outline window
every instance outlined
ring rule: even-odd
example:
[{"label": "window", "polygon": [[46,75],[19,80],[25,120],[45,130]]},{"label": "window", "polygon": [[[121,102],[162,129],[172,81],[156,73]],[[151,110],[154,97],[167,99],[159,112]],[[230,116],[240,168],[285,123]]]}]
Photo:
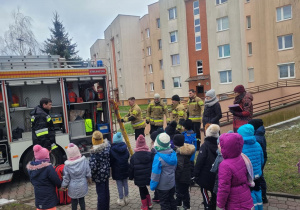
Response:
[{"label": "window", "polygon": [[146,93],[148,89],[147,84],[148,83],[145,83],[145,91]]},{"label": "window", "polygon": [[292,18],[292,7],[291,5],[287,5],[287,6],[280,7],[276,9],[277,17],[277,22],[290,19]]},{"label": "window", "polygon": [[164,91],[165,88],[165,84],[164,80],[161,80],[161,86]]},{"label": "window", "polygon": [[181,86],[180,77],[174,77],[173,80],[173,84],[174,88],[181,88]]},{"label": "window", "polygon": [[117,52],[118,60],[119,62],[120,60],[120,52],[121,51]]},{"label": "window", "polygon": [[150,64],[149,66],[148,64],[149,70],[149,72],[150,74],[154,72],[153,71],[152,64]]},{"label": "window", "polygon": [[196,51],[203,49],[202,48],[201,40],[201,36],[196,36],[195,39],[195,43]]},{"label": "window", "polygon": [[278,65],[279,69],[279,75],[280,79],[293,78],[295,77],[295,64],[293,63],[289,63],[291,64],[286,64]]},{"label": "window", "polygon": [[160,18],[157,18],[156,20],[157,28],[160,28]]},{"label": "window", "polygon": [[227,70],[225,71],[221,71],[219,72],[220,76],[220,82],[221,84],[230,83],[232,82],[232,79],[231,70]]},{"label": "window", "polygon": [[289,49],[293,48],[293,35],[291,34],[292,35],[279,36],[278,39],[278,49],[281,50]]},{"label": "window", "polygon": [[248,54],[249,56],[252,55],[252,42],[249,42],[248,45]]},{"label": "window", "polygon": [[161,49],[162,49],[162,42],[160,38],[158,41],[158,48]]},{"label": "window", "polygon": [[152,55],[151,54],[151,47],[147,47],[148,56]]},{"label": "window", "polygon": [[249,3],[250,1],[251,0],[246,0],[246,3]]},{"label": "window", "polygon": [[194,22],[195,29],[195,33],[200,32],[200,19],[198,18],[199,19],[195,19]]},{"label": "window", "polygon": [[249,80],[249,82],[254,82],[254,68],[248,68]]},{"label": "window", "polygon": [[227,2],[227,0],[216,0],[216,3],[217,5],[222,4]]},{"label": "window", "polygon": [[202,60],[198,60],[196,63],[197,63],[197,75],[199,75],[203,74],[203,67]]},{"label": "window", "polygon": [[169,12],[169,20],[176,19],[177,17],[177,10],[175,6],[174,8],[172,8],[168,10]]},{"label": "window", "polygon": [[173,67],[175,65],[179,65],[180,63],[180,58],[179,54],[173,54],[175,55],[171,55],[172,63]]},{"label": "window", "polygon": [[154,83],[152,81],[150,84],[150,91],[154,91]]},{"label": "window", "polygon": [[160,69],[163,69],[163,60],[159,60],[160,65]]},{"label": "window", "polygon": [[251,27],[251,16],[247,16],[246,18],[247,22],[247,29],[250,29]]},{"label": "window", "polygon": [[150,29],[148,27],[146,30],[147,38],[151,37],[150,36]]},{"label": "window", "polygon": [[228,17],[225,17],[217,19],[217,31],[221,31],[229,29],[229,22]]},{"label": "window", "polygon": [[177,42],[177,38],[178,32],[176,31],[172,31],[174,32],[170,32],[170,42],[172,43]]},{"label": "window", "polygon": [[119,68],[119,78],[123,77],[122,76],[121,72],[121,68]]},{"label": "window", "polygon": [[198,0],[193,2],[194,15],[198,15],[199,13],[199,4]]},{"label": "window", "polygon": [[123,94],[123,85],[120,85],[120,93]]},{"label": "window", "polygon": [[223,58],[230,57],[230,46],[231,45],[228,44],[224,45],[218,46],[219,56],[219,58]]}]

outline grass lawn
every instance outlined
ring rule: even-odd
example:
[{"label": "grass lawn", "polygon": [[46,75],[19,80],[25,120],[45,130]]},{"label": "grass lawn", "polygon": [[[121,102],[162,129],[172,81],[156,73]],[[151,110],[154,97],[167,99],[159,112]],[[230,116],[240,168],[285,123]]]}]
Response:
[{"label": "grass lawn", "polygon": [[[134,128],[133,130],[132,126],[130,122],[129,123],[125,123],[124,126],[127,133],[128,134],[134,134]],[[121,132],[120,128],[118,131],[119,132]]]},{"label": "grass lawn", "polygon": [[12,204],[8,204],[0,207],[1,210],[35,210],[36,208],[20,203],[10,203]]}]

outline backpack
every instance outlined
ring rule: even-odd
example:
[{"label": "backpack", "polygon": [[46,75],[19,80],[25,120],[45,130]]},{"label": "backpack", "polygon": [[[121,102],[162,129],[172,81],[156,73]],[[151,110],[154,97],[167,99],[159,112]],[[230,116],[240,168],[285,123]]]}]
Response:
[{"label": "backpack", "polygon": [[[68,190],[64,191],[59,191],[57,187],[56,188],[56,192],[58,199],[58,204],[63,205],[69,204],[71,203],[71,199],[68,195]],[[65,165],[64,164],[60,164],[62,165],[54,166],[54,168],[55,170],[58,175],[60,180],[62,181],[63,179],[63,170]]]}]

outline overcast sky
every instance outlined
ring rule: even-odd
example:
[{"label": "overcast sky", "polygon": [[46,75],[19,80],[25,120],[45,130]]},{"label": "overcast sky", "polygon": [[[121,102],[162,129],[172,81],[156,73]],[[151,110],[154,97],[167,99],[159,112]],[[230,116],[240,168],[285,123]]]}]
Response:
[{"label": "overcast sky", "polygon": [[85,59],[90,58],[89,50],[92,44],[98,39],[104,38],[104,31],[118,14],[133,15],[142,17],[144,15],[148,12],[148,5],[158,1],[159,0],[25,0],[0,0],[0,36],[3,37],[4,32],[8,30],[8,25],[13,22],[11,13],[19,7],[23,14],[32,18],[32,29],[37,39],[41,44],[45,39],[50,37],[50,32],[49,28],[53,27],[52,21],[54,12],[57,11],[64,26],[67,33],[69,33],[69,37],[73,38],[73,42],[77,42],[77,50],[79,50],[79,56]]}]

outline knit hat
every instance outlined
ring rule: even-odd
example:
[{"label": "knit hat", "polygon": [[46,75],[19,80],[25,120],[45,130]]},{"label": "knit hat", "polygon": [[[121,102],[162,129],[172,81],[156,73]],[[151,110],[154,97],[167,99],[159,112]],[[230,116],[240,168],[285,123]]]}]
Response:
[{"label": "knit hat", "polygon": [[149,148],[146,143],[145,137],[141,134],[140,134],[136,141],[136,146],[135,150],[134,148],[135,152],[142,151],[149,151]]},{"label": "knit hat", "polygon": [[208,137],[210,136],[218,138],[219,136],[220,127],[219,126],[215,124],[211,124],[207,129],[206,132],[206,136]]},{"label": "knit hat", "polygon": [[180,101],[180,97],[177,95],[173,95],[171,100],[176,101]]},{"label": "knit hat", "polygon": [[234,88],[234,92],[238,93],[242,93],[246,92],[244,86],[242,85],[238,85]]},{"label": "knit hat", "polygon": [[78,148],[75,144],[71,143],[68,146],[67,150],[67,154],[68,160],[73,161],[80,158],[82,156]]},{"label": "knit hat", "polygon": [[173,139],[173,144],[176,146],[180,147],[184,145],[185,139],[184,135],[180,134],[176,134]]},{"label": "knit hat", "polygon": [[94,131],[92,137],[92,144],[95,145],[99,145],[103,143],[103,134],[99,131]]},{"label": "knit hat", "polygon": [[169,135],[165,133],[162,133],[158,135],[154,144],[154,146],[157,151],[169,149],[170,147],[170,137]]},{"label": "knit hat", "polygon": [[43,147],[39,145],[35,145],[33,148],[35,160],[38,161],[50,159],[49,156],[49,151],[45,148],[43,148]]},{"label": "knit hat", "polygon": [[157,93],[154,94],[154,99],[160,99],[160,95]]},{"label": "knit hat", "polygon": [[123,137],[121,132],[117,132],[117,133],[113,135],[113,142],[114,144],[123,142]]},{"label": "knit hat", "polygon": [[193,128],[193,124],[192,120],[188,119],[186,121],[185,119],[184,125],[182,126],[184,126],[186,130],[192,130]]},{"label": "knit hat", "polygon": [[211,90],[207,91],[205,95],[212,98],[216,97],[215,92],[215,90],[213,89],[209,89]]},{"label": "knit hat", "polygon": [[251,120],[247,123],[253,125],[255,132],[259,127],[263,126],[263,120],[261,119],[253,119]]},{"label": "knit hat", "polygon": [[[161,128],[158,129],[150,134],[150,137],[153,142],[154,142],[158,134],[159,135],[161,133],[163,133],[165,131]],[[176,126],[175,127],[176,129]]]},{"label": "knit hat", "polygon": [[176,133],[176,129],[177,125],[176,121],[171,121],[169,125],[165,128],[165,132],[171,137],[172,136]]}]

